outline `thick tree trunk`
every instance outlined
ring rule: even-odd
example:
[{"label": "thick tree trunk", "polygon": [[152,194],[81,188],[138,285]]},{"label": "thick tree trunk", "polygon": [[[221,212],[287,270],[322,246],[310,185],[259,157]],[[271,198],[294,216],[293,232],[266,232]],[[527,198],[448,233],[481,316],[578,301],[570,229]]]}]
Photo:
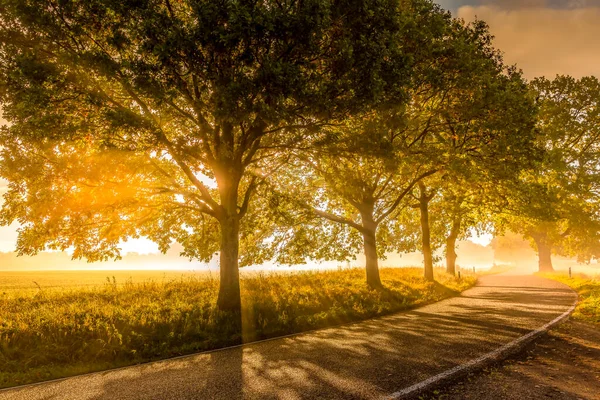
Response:
[{"label": "thick tree trunk", "polygon": [[218,308],[223,311],[237,312],[241,312],[241,303],[238,260],[239,252],[239,222],[236,216],[232,218],[223,218],[220,223],[221,232],[220,255],[220,261],[219,265],[220,271],[220,283],[217,304]]},{"label": "thick tree trunk", "polygon": [[538,249],[538,263],[540,272],[549,272],[554,271],[551,257],[552,251],[552,247],[550,242],[545,234],[534,236],[534,239]]},{"label": "thick tree trunk", "polygon": [[420,196],[419,201],[420,219],[422,234],[422,251],[424,258],[424,277],[429,281],[434,281],[433,270],[433,259],[431,246],[430,233],[428,206],[431,197],[427,196],[426,189],[424,185],[420,182]]},{"label": "thick tree trunk", "polygon": [[239,265],[238,261],[239,253],[239,226],[238,203],[237,205],[239,183],[241,174],[229,171],[224,174],[220,174],[216,176],[221,201],[221,208],[219,214],[219,220],[221,233],[220,252],[220,261],[219,265],[220,273],[220,283],[217,304],[218,309],[222,311],[241,313],[241,301],[239,275]]},{"label": "thick tree trunk", "polygon": [[366,270],[367,282],[370,287],[375,288],[379,288],[382,286],[378,267],[378,260],[376,244],[376,240],[375,231],[366,232],[366,230],[363,234],[364,246],[364,250],[366,261]]},{"label": "thick tree trunk", "polygon": [[376,231],[377,225],[374,220],[372,213],[372,208],[367,207],[368,209],[361,213],[361,215],[363,230],[364,251],[366,262],[365,266],[366,270],[367,284],[373,288],[379,288],[382,286],[379,272],[376,239]]},{"label": "thick tree trunk", "polygon": [[450,274],[455,275],[456,271],[456,262],[457,256],[456,251],[456,243],[460,229],[460,220],[454,220],[450,233],[446,240],[446,272]]}]

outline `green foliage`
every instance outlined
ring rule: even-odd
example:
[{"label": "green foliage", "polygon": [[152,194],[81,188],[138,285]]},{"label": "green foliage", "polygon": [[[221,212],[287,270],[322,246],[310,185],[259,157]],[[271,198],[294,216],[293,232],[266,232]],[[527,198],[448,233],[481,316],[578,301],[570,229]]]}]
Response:
[{"label": "green foliage", "polygon": [[[480,20],[464,28],[454,20],[453,35],[446,44],[453,49],[440,65],[434,81],[440,86],[430,86],[426,80],[414,88],[414,99],[407,113],[407,125],[415,129],[418,146],[414,149],[422,163],[436,169],[436,174],[424,178],[421,183],[427,196],[423,197],[430,215],[431,244],[434,249],[446,245],[447,252],[454,253],[454,241],[466,236],[473,230],[480,232],[492,230],[493,214],[505,209],[523,169],[532,169],[532,163],[541,156],[535,145],[536,106],[520,71],[504,64],[499,52],[491,46],[491,38],[487,25]],[[418,193],[410,193],[408,205],[397,215],[393,236],[397,251],[413,251],[421,246],[420,206]],[[407,156],[408,163],[414,160],[412,156]]]},{"label": "green foliage", "polygon": [[207,261],[219,250],[223,290],[218,300],[223,309],[239,309],[238,259],[241,237],[244,263],[260,262],[273,253],[268,234],[254,235],[258,225],[267,232],[270,222],[261,212],[265,205],[259,188],[286,155],[285,149],[305,139],[331,120],[406,97],[405,84],[411,78],[412,50],[420,48],[426,39],[413,34],[420,11],[432,6],[427,0],[340,1],[296,0],[254,2],[186,0],[178,2],[150,0],[68,0],[50,4],[41,0],[1,0],[0,5],[0,98],[8,125],[0,133],[0,175],[11,183],[0,214],[0,224],[21,223],[17,251],[31,256],[45,249],[74,249],[73,257],[94,261],[120,257],[119,240],[143,236],[155,241],[164,252],[175,240],[184,246],[183,256]]},{"label": "green foliage", "polygon": [[523,177],[523,182],[515,197],[516,201],[511,207],[514,214],[510,228],[532,240],[538,248],[542,246],[551,248],[555,253],[568,256],[577,256],[580,261],[588,261],[600,255],[600,203],[598,195],[600,191],[599,161],[600,157],[600,83],[596,77],[585,77],[578,80],[568,76],[558,76],[553,80],[538,78],[530,83],[531,90],[537,97],[539,107],[538,124],[538,144],[544,151],[544,156],[534,171],[529,170]]},{"label": "green foliage", "polygon": [[[309,255],[314,258],[326,257],[335,259],[351,257],[361,246],[360,234],[376,232],[377,252],[381,258],[389,250],[409,250],[415,243],[405,243],[410,234],[407,224],[397,218],[410,201],[408,195],[419,181],[444,183],[458,192],[469,183],[487,189],[496,187],[501,180],[515,180],[520,170],[530,159],[534,135],[533,131],[535,107],[521,74],[513,68],[504,66],[499,54],[492,46],[487,26],[481,22],[467,26],[438,10],[422,19],[420,34],[429,36],[427,47],[415,52],[414,78],[406,87],[410,101],[385,106],[369,113],[359,113],[322,129],[317,141],[296,150],[287,165],[287,170],[274,177],[281,191],[290,191],[293,198],[291,208],[302,208],[302,204],[323,221],[310,221],[310,213],[302,212],[296,220],[305,222],[294,226],[301,237],[322,237],[309,242],[324,244],[311,247]],[[305,248],[303,239],[299,247],[291,240],[286,243],[293,252]],[[330,239],[334,232],[339,245],[332,248]],[[473,199],[480,193],[466,194]],[[313,231],[323,229],[319,235]]]},{"label": "green foliage", "polygon": [[460,280],[442,273],[437,276],[439,283],[428,283],[423,280],[418,269],[382,269],[385,291],[371,291],[364,282],[364,272],[356,269],[330,272],[312,272],[271,275],[257,274],[242,278],[243,331],[241,335],[228,324],[227,314],[216,310],[215,305],[219,282],[215,279],[190,277],[164,281],[126,282],[122,284],[110,279],[104,285],[90,288],[48,288],[40,290],[7,289],[0,295],[0,387],[26,383],[161,358],[217,348],[241,342],[266,338],[375,317],[454,295],[474,284],[476,278],[467,275]]},{"label": "green foliage", "polygon": [[[74,256],[94,260],[119,257],[118,239],[144,234],[165,248],[175,239],[186,246],[186,255],[205,260],[214,255],[218,224],[211,218],[234,212],[242,216],[256,187],[253,177],[257,169],[268,170],[270,165],[258,162],[271,154],[270,148],[295,141],[291,125],[311,126],[386,95],[403,95],[393,89],[406,79],[403,49],[396,40],[402,35],[395,2],[384,1],[365,5],[361,2],[286,1],[273,3],[126,1],[64,1],[51,6],[41,1],[2,1],[2,26],[0,30],[2,99],[4,116],[10,123],[0,136],[3,149],[0,173],[11,183],[2,214],[3,224],[18,220],[22,223],[18,252],[31,255],[45,248],[75,248]],[[220,191],[208,188],[198,175],[217,180]]]}]

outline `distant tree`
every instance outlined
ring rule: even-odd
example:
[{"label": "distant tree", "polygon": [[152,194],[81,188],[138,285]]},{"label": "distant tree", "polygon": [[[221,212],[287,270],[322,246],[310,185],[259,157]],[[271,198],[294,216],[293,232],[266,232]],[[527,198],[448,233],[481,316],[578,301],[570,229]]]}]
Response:
[{"label": "distant tree", "polygon": [[[456,251],[457,241],[466,239],[473,233],[495,233],[496,214],[504,212],[508,204],[508,197],[518,175],[519,164],[515,163],[511,175],[497,176],[490,175],[494,170],[483,171],[470,164],[471,175],[447,172],[421,181],[411,196],[413,203],[411,208],[407,208],[398,218],[398,223],[401,227],[397,234],[404,236],[398,251],[413,251],[419,249],[423,252],[425,269],[429,274],[433,274],[433,265],[436,260],[434,254],[438,249],[443,249],[447,273],[455,275],[457,255]],[[511,170],[502,166],[504,172]],[[528,163],[523,160],[523,165]]]},{"label": "distant tree", "polygon": [[485,198],[483,193],[476,191],[467,191],[457,195],[457,194],[450,192],[445,193],[441,202],[441,212],[435,214],[438,218],[444,221],[445,228],[444,233],[444,251],[446,266],[446,273],[456,275],[456,265],[457,255],[456,251],[457,241],[467,239],[472,232],[483,233],[490,233],[493,222],[485,212],[490,209],[484,201]]},{"label": "distant tree", "polygon": [[529,261],[532,255],[535,256],[535,255],[529,242],[524,239],[522,235],[509,231],[505,231],[500,234],[495,235],[490,244],[494,252],[494,258],[496,262],[499,262],[517,264]]},{"label": "distant tree", "polygon": [[[184,246],[183,255],[208,261],[218,250],[220,257],[220,287],[217,306],[222,310],[240,311],[239,260],[240,245],[251,256],[254,244],[253,230],[264,227],[261,182],[276,168],[286,149],[330,120],[363,110],[369,103],[378,103],[385,95],[403,97],[398,91],[409,76],[411,56],[402,47],[408,17],[400,12],[397,1],[272,1],[68,0],[62,1],[6,0],[0,1],[0,99],[6,120],[11,124],[0,133],[2,152],[0,175],[11,183],[1,213],[2,224],[21,223],[17,248],[20,254],[35,254],[44,249],[74,249],[73,257],[93,261],[119,257],[119,241],[143,235],[158,243],[163,252],[176,240]],[[245,257],[242,265],[253,262]]]},{"label": "distant tree", "polygon": [[447,273],[455,275],[457,265],[457,255],[456,251],[457,241],[468,239],[471,234],[495,233],[494,224],[496,219],[494,215],[503,211],[507,204],[506,196],[500,191],[504,185],[503,180],[494,180],[487,176],[478,174],[476,180],[463,180],[459,182],[450,179],[442,187],[436,202],[432,206],[432,214],[435,218],[434,233],[440,246],[443,246]]},{"label": "distant tree", "polygon": [[531,241],[538,252],[539,271],[553,271],[551,257],[553,253],[569,256],[576,256],[583,262],[598,257],[600,250],[600,83],[596,77],[585,77],[578,80],[568,76],[558,76],[553,80],[537,77],[529,86],[538,99],[539,109],[537,128],[539,133],[538,144],[546,153],[536,169],[523,176],[521,187],[514,199],[513,211],[508,227]]}]

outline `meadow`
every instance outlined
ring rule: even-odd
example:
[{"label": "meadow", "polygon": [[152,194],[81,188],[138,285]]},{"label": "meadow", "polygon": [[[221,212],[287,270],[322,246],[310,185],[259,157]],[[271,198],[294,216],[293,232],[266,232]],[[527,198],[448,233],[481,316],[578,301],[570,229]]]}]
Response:
[{"label": "meadow", "polygon": [[218,311],[215,306],[219,280],[208,274],[119,271],[16,273],[0,272],[0,387],[7,387],[208,350],[236,344],[362,320],[395,312],[456,295],[475,284],[476,276],[464,273],[461,279],[436,270],[436,282],[424,281],[421,268],[384,268],[380,271],[385,290],[377,291],[367,288],[363,269],[275,274],[246,274],[241,279],[242,302],[242,331],[233,328],[228,315]]},{"label": "meadow", "polygon": [[142,283],[151,281],[159,283],[163,283],[177,280],[210,278],[218,276],[218,272],[200,271],[166,270],[56,270],[54,271],[0,271],[0,291],[36,289],[46,290],[103,286],[108,282],[121,286],[127,283]]}]

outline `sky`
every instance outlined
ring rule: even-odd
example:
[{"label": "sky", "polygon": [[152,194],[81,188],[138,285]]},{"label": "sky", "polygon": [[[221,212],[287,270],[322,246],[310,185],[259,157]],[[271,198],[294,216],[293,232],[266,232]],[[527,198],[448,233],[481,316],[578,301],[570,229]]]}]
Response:
[{"label": "sky", "polygon": [[538,76],[544,76],[551,78],[558,74],[567,74],[578,78],[587,75],[600,76],[600,0],[439,0],[439,4],[452,12],[454,16],[470,21],[477,18],[485,21],[489,24],[491,33],[495,36],[494,45],[503,51],[505,61],[509,64],[517,64],[523,71],[526,78],[531,79]]},{"label": "sky", "polygon": [[[454,16],[470,21],[480,18],[489,24],[491,33],[495,36],[494,45],[503,51],[506,63],[515,64],[522,69],[526,78],[531,79],[538,76],[544,76],[551,78],[558,74],[568,74],[578,78],[587,75],[600,76],[600,0],[438,0],[439,4],[452,12]],[[12,252],[15,247],[17,225],[6,227],[0,227],[0,252]],[[158,252],[156,246],[149,241],[137,240],[123,245],[124,252],[135,252],[145,254]],[[472,239],[479,244],[486,245],[491,240],[490,236]],[[0,196],[6,192],[7,182],[0,179]]]}]

